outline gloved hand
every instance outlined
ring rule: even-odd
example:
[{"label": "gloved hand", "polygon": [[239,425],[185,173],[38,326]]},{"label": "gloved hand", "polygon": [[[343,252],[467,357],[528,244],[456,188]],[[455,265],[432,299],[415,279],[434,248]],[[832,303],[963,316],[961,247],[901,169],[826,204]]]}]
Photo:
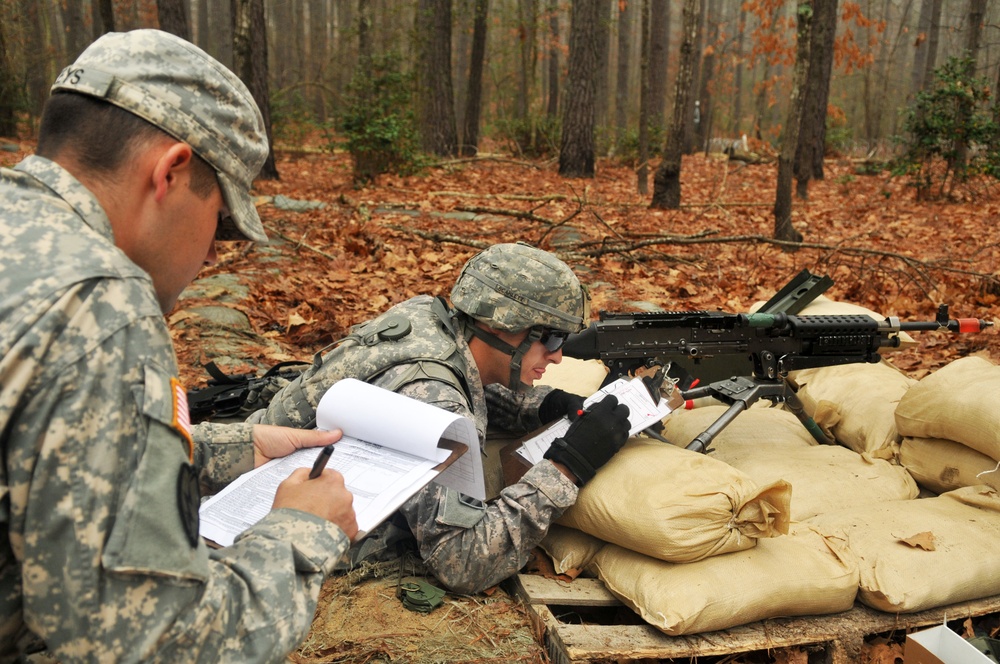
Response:
[{"label": "gloved hand", "polygon": [[619,404],[615,396],[609,395],[574,420],[563,437],[555,439],[545,454],[545,458],[564,464],[577,477],[580,486],[592,479],[598,469],[602,466],[624,445],[628,438],[630,426],[628,419],[629,409],[625,404]]},{"label": "gloved hand", "polygon": [[583,409],[584,397],[558,389],[553,389],[542,401],[539,407],[538,413],[541,424],[547,424],[564,415],[568,415],[571,420],[575,418],[578,411]]}]

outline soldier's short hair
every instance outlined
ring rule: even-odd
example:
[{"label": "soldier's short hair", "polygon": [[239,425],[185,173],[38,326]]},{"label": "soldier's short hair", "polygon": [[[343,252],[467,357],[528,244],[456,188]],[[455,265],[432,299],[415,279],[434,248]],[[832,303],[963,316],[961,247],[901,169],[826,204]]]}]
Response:
[{"label": "soldier's short hair", "polygon": [[[51,158],[67,154],[93,177],[98,178],[110,176],[127,166],[129,160],[147,145],[169,135],[140,117],[97,98],[59,91],[48,99],[43,110],[36,153],[40,156]],[[194,194],[206,199],[218,185],[215,170],[196,153],[193,157],[191,188]]]}]

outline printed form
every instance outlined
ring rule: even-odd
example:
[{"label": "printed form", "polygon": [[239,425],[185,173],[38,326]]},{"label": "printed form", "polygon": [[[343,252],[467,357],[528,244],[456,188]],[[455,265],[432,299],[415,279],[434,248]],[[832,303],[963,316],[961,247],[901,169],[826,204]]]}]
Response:
[{"label": "printed form", "polygon": [[[317,412],[317,428],[325,430],[340,429],[344,432],[327,466],[343,474],[347,488],[354,496],[354,507],[361,533],[367,533],[395,511],[407,499],[432,480],[484,501],[485,491],[478,435],[470,419],[354,379],[344,379],[333,385],[321,400]],[[270,510],[278,485],[299,467],[311,467],[322,447],[298,450],[287,457],[273,460],[243,475],[220,492],[203,503],[200,509],[200,531],[202,536],[222,546],[230,546],[239,534],[263,518]],[[442,464],[450,462],[442,471]]]},{"label": "printed form", "polygon": [[[596,392],[584,401],[584,406],[588,407],[609,395],[613,395],[629,408],[630,438],[667,416],[672,410],[665,399],[661,398],[658,403],[654,403],[652,398],[641,378],[619,378]],[[552,442],[566,433],[571,423],[568,418],[564,416],[539,434],[524,442],[516,451],[532,465],[541,461]]]}]

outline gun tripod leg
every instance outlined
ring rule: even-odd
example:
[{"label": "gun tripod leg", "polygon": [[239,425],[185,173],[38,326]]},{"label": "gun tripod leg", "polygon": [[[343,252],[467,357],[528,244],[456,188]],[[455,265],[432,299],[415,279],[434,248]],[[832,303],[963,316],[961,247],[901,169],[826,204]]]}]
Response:
[{"label": "gun tripod leg", "polygon": [[831,445],[836,444],[836,440],[832,437],[826,434],[809,414],[805,412],[805,407],[790,386],[788,386],[784,399],[786,406],[800,421],[814,438],[821,444]]}]

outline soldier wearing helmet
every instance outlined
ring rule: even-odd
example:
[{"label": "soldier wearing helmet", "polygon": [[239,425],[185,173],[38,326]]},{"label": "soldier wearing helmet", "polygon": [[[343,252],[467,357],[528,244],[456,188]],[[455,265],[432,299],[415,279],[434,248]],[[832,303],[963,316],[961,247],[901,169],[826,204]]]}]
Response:
[{"label": "soldier wearing helmet", "polygon": [[[561,362],[563,340],[588,324],[588,293],[568,266],[553,255],[523,243],[494,245],[469,259],[451,290],[451,307],[441,298],[418,296],[397,305],[373,320],[356,326],[328,352],[317,354],[314,366],[276,394],[268,407],[253,414],[248,422],[313,427],[317,402],[332,384],[345,377],[356,378],[466,416],[475,422],[481,442],[485,441],[487,426],[513,432],[527,432],[567,414],[575,416],[583,401],[581,397],[547,387],[532,387],[549,364]],[[601,410],[577,418],[568,433],[550,449],[549,458],[530,469],[517,484],[504,488],[497,499],[484,503],[432,482],[401,506],[398,514],[351,550],[352,562],[395,553],[391,546],[401,537],[413,538],[424,562],[444,585],[458,592],[479,592],[517,572],[557,518],[575,501],[579,487],[624,444],[628,433],[628,408],[609,397],[599,404]]]}]

